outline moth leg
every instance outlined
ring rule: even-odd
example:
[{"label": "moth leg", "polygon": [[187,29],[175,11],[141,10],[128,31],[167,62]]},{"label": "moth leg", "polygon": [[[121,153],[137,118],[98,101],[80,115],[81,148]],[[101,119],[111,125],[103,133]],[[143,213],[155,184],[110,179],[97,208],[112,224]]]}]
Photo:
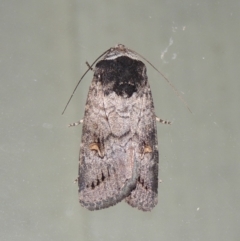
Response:
[{"label": "moth leg", "polygon": [[170,121],[164,120],[156,116],[156,121],[161,123],[164,124],[170,124],[171,126],[172,122]]},{"label": "moth leg", "polygon": [[87,62],[85,62],[89,69],[93,71],[93,69],[90,64],[86,61]]},{"label": "moth leg", "polygon": [[79,176],[74,180],[74,184],[76,184],[78,182]]},{"label": "moth leg", "polygon": [[71,127],[79,125],[83,123],[83,119],[82,119],[77,122],[69,124],[68,127]]}]

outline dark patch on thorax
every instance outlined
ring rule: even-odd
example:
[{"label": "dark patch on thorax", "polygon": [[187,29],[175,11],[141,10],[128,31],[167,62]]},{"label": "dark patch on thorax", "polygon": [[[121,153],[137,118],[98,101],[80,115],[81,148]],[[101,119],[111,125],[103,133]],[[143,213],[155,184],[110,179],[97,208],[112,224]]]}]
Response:
[{"label": "dark patch on thorax", "polygon": [[109,94],[113,91],[118,95],[127,98],[131,97],[133,93],[138,91],[139,87],[144,86],[147,80],[146,75],[146,70],[145,66],[141,61],[132,59],[126,56],[122,56],[112,60],[103,60],[99,61],[96,65],[97,70],[95,74],[97,75],[100,74],[104,92],[105,96]]}]

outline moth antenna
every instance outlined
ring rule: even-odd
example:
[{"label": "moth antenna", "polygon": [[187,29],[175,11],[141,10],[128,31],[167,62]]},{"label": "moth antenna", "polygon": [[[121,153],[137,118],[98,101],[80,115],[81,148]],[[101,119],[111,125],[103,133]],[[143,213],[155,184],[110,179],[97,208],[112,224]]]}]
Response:
[{"label": "moth antenna", "polygon": [[86,61],[88,68],[82,76],[78,82],[72,93],[72,94],[67,103],[62,113],[62,115],[63,115],[65,111],[73,96],[75,92],[81,81],[88,72],[90,70],[92,70],[93,65],[104,55],[109,52],[112,48],[111,48],[107,50],[102,54],[90,65]]},{"label": "moth antenna", "polygon": [[134,53],[139,56],[155,69],[168,83],[172,88],[180,99],[184,104],[187,109],[188,109],[191,114],[192,112],[190,108],[187,103],[183,97],[179,92],[177,89],[169,79],[160,71],[149,61],[144,57],[135,51],[131,50]]}]

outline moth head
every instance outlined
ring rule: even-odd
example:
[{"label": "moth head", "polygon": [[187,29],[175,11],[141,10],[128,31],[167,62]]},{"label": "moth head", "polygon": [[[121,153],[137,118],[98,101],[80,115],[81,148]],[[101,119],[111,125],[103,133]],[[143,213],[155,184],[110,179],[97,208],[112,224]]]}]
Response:
[{"label": "moth head", "polygon": [[128,57],[132,59],[139,60],[138,54],[137,56],[132,50],[131,50],[127,48],[122,44],[117,44],[115,47],[111,48],[103,58],[103,59],[108,60],[112,60],[122,56],[124,56]]}]

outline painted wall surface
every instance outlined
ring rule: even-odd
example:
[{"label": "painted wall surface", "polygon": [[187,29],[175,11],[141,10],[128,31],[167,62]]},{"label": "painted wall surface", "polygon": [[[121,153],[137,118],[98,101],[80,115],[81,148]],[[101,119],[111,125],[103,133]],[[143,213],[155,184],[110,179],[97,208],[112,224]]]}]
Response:
[{"label": "painted wall surface", "polygon": [[[240,145],[239,121],[240,85],[240,60],[239,1],[205,1],[188,0],[108,1],[66,1],[62,0],[22,1],[0,1],[0,67],[1,79],[0,98],[1,102],[0,115],[0,240],[14,241],[87,240],[105,241],[142,240],[215,241],[238,240],[240,236],[240,177],[239,173],[240,167],[239,153]],[[159,202],[152,212],[146,213],[132,208],[123,202],[113,207],[101,211],[91,212],[82,208],[78,202],[77,186],[74,182],[78,171],[78,156],[81,133],[81,127],[67,128],[68,124],[82,119],[88,90],[93,74],[90,70],[78,88],[64,115],[61,114],[77,82],[87,68],[85,61],[92,62],[107,49],[117,43],[121,43],[141,54],[166,75],[183,95],[194,114],[188,111],[165,80],[150,66],[146,63],[150,85],[152,89],[156,113],[159,117],[173,121],[172,126],[158,124],[158,134],[160,153],[160,167]]]}]

